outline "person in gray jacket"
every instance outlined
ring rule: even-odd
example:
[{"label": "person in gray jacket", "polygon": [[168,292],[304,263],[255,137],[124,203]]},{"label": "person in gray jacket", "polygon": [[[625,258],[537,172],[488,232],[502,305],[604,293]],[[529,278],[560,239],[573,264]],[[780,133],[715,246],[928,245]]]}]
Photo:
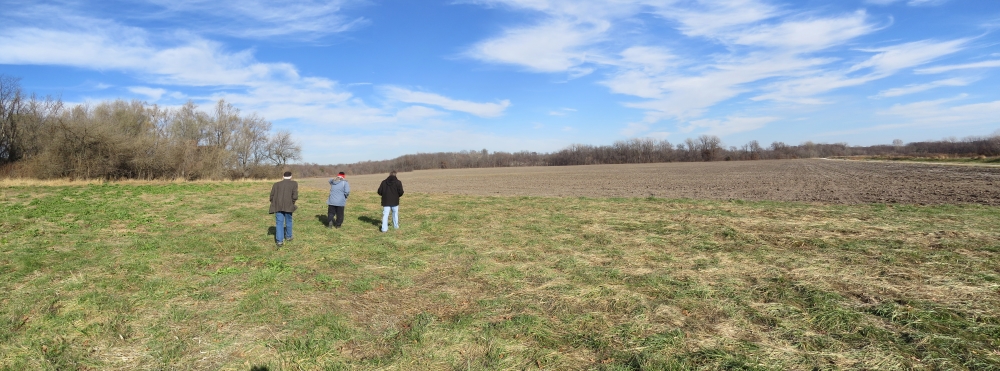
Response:
[{"label": "person in gray jacket", "polygon": [[283,246],[284,241],[293,239],[292,232],[293,223],[292,214],[297,208],[296,203],[298,196],[298,183],[290,179],[292,176],[291,172],[286,171],[283,176],[283,180],[273,184],[270,194],[270,204],[269,213],[275,215],[276,221],[276,230],[275,235],[277,247]]},{"label": "person in gray jacket", "polygon": [[328,180],[331,186],[327,203],[328,205],[327,228],[340,228],[344,219],[344,211],[346,206],[346,202],[350,192],[350,187],[348,182],[346,181],[344,172],[339,172],[337,176]]}]

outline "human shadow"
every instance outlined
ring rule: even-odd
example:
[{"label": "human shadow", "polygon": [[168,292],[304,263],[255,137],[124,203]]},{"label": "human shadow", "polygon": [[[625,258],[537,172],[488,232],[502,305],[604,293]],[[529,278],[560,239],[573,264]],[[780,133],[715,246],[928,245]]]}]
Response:
[{"label": "human shadow", "polygon": [[371,224],[376,226],[380,226],[381,224],[381,220],[372,218],[368,216],[360,216],[358,219],[359,221]]},{"label": "human shadow", "polygon": [[276,236],[276,227],[274,226],[272,226],[268,228],[268,230],[267,235],[272,236]]},{"label": "human shadow", "polygon": [[269,371],[269,368],[266,366],[255,365],[249,370],[252,371]]},{"label": "human shadow", "polygon": [[326,226],[328,223],[329,222],[328,215],[322,215],[318,214],[314,217],[324,226]]}]

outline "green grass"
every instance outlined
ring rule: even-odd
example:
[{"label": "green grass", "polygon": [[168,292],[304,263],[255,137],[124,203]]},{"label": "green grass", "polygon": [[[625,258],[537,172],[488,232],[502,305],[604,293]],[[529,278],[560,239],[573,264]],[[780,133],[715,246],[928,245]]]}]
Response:
[{"label": "green grass", "polygon": [[295,239],[278,250],[269,232],[275,221],[266,213],[269,183],[180,183],[151,185],[5,186],[0,192],[0,370],[132,369],[281,370],[482,370],[511,369],[662,370],[796,370],[831,369],[1000,370],[1000,208],[982,206],[818,205],[795,203],[618,198],[612,199],[473,196],[406,194],[401,207],[401,231],[378,232],[381,209],[374,192],[356,192],[348,204],[344,226],[336,230],[324,229],[326,191],[303,189],[295,219]]},{"label": "green grass", "polygon": [[943,163],[964,164],[1000,164],[1000,157],[974,156],[947,156],[943,155],[923,156],[916,156],[904,155],[894,156],[889,155],[885,156],[848,156],[834,157],[843,159],[862,160],[889,161],[908,162]]}]

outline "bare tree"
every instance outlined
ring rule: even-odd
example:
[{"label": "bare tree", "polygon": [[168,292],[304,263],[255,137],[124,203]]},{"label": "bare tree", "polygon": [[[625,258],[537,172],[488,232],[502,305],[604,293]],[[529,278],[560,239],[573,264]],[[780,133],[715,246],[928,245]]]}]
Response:
[{"label": "bare tree", "polygon": [[698,137],[698,141],[696,147],[703,161],[713,161],[719,159],[722,149],[721,140],[719,137],[712,135],[702,135]]},{"label": "bare tree", "polygon": [[23,130],[20,126],[24,107],[23,102],[23,96],[20,84],[20,79],[18,78],[0,74],[0,165],[17,161],[21,159],[23,151],[21,137]]},{"label": "bare tree", "polygon": [[274,164],[278,166],[285,166],[289,161],[300,159],[301,147],[292,140],[290,132],[286,131],[279,131],[272,137],[267,146],[266,157]]}]

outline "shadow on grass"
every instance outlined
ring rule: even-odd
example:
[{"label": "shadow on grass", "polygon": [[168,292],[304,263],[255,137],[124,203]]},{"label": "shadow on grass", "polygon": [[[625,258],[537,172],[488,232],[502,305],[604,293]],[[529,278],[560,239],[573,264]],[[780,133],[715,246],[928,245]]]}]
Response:
[{"label": "shadow on grass", "polygon": [[276,236],[276,227],[274,226],[272,226],[268,228],[267,236]]},{"label": "shadow on grass", "polygon": [[269,368],[266,366],[254,366],[249,370],[252,371],[269,371]]},{"label": "shadow on grass", "polygon": [[322,215],[319,214],[315,215],[316,220],[320,222],[323,226],[326,226],[328,224],[329,220],[328,215]]},{"label": "shadow on grass", "polygon": [[381,224],[381,220],[372,218],[368,216],[361,216],[357,219],[362,222],[368,223],[375,226],[380,226]]}]

